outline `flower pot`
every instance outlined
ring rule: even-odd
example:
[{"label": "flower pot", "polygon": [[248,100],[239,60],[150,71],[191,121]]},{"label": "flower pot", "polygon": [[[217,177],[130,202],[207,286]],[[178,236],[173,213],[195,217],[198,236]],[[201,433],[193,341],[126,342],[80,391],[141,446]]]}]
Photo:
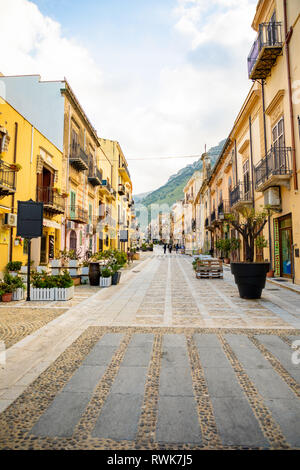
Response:
[{"label": "flower pot", "polygon": [[93,286],[99,286],[100,272],[99,262],[91,262],[89,266],[89,277],[90,285]]},{"label": "flower pot", "polygon": [[230,264],[230,259],[228,258],[224,258],[224,263],[226,264]]},{"label": "flower pot", "polygon": [[112,285],[116,285],[120,282],[121,272],[117,272],[113,274],[112,277]]},{"label": "flower pot", "polygon": [[231,263],[231,271],[234,276],[239,292],[241,298],[248,299],[260,299],[262,291],[265,286],[267,272],[269,271],[270,263],[257,263],[239,262],[237,263]]},{"label": "flower pot", "polygon": [[270,278],[274,277],[274,270],[270,270],[269,272],[268,270],[267,277]]},{"label": "flower pot", "polygon": [[131,259],[136,260],[140,260],[140,253],[134,253],[133,256],[133,258]]},{"label": "flower pot", "polygon": [[111,276],[109,277],[100,277],[99,286],[102,287],[107,287],[111,286],[112,281],[112,277]]},{"label": "flower pot", "polygon": [[8,302],[12,301],[12,293],[6,293],[2,295],[2,302]]}]

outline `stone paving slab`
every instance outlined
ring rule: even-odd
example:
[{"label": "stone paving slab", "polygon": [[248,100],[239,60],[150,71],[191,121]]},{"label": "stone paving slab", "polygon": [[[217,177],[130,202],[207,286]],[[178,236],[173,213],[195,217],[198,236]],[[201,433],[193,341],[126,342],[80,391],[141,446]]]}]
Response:
[{"label": "stone paving slab", "polygon": [[[34,444],[35,448],[78,448],[127,449],[142,448],[181,449],[222,448],[226,449],[253,448],[298,448],[300,431],[300,410],[299,395],[288,373],[273,366],[264,350],[259,349],[259,332],[255,330],[190,329],[180,330],[166,327],[158,330],[153,328],[89,327],[17,398],[0,416],[0,448],[29,448]],[[95,351],[101,351],[100,344],[109,350],[106,366],[86,365],[86,358]],[[146,366],[136,365],[126,365],[126,357],[131,350],[143,351],[145,346],[148,354]],[[278,339],[286,344],[292,331],[262,332],[269,344],[274,344]],[[204,354],[208,351],[213,355],[221,351],[226,360],[221,368],[215,363],[207,365]],[[252,361],[246,362],[245,345],[249,346],[248,351],[255,352],[262,356],[255,367]],[[181,361],[181,365],[166,359],[170,352]],[[265,360],[270,364],[270,368],[259,368]],[[196,346],[195,352],[191,348],[191,340]],[[263,405],[264,415],[258,412]]]}]

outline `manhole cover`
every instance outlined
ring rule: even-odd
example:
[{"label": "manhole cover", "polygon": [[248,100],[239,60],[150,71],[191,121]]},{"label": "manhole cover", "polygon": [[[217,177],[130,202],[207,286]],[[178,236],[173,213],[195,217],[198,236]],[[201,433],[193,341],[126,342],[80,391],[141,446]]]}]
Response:
[{"label": "manhole cover", "polygon": [[134,273],[139,273],[141,271],[133,270]]},{"label": "manhole cover", "polygon": [[277,288],[266,288],[267,291],[278,291],[281,289]]}]

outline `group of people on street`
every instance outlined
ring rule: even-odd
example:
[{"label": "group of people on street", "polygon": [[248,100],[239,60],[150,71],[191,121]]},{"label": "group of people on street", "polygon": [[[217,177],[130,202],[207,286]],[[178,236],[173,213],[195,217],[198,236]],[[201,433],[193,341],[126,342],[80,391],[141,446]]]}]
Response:
[{"label": "group of people on street", "polygon": [[[172,243],[166,244],[168,243],[164,243],[163,250],[165,255],[168,248],[170,254],[171,253],[172,253],[173,248],[173,244]],[[179,248],[178,242],[174,247],[176,251],[176,255],[177,254],[180,247]]]}]

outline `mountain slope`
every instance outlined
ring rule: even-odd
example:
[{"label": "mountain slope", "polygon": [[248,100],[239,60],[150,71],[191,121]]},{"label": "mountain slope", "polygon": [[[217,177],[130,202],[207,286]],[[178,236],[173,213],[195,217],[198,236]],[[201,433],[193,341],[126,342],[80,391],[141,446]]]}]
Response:
[{"label": "mountain slope", "polygon": [[[200,170],[202,167],[202,163],[200,159],[195,162],[186,166],[180,170],[169,178],[166,184],[155,190],[151,192],[144,197],[139,200],[139,203],[144,205],[144,206],[148,207],[152,204],[160,204],[158,205],[167,204],[170,206],[174,204],[178,200],[183,199],[183,189],[190,178],[196,170]],[[213,166],[217,159],[223,147],[225,140],[222,140],[217,146],[213,147],[207,152],[211,156],[212,166]]]}]

